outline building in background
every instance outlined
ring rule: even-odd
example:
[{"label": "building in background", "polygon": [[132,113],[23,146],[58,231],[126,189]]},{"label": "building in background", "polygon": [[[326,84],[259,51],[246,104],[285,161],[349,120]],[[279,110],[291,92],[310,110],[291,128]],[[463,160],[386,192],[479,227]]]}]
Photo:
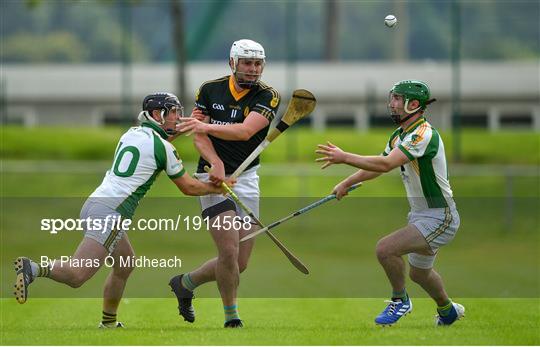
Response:
[{"label": "building in background", "polygon": [[[373,126],[390,125],[386,112],[387,89],[397,80],[408,78],[425,79],[439,101],[430,108],[433,124],[444,129],[452,128],[457,111],[460,125],[485,127],[494,130],[508,126],[540,130],[540,31],[537,24],[540,5],[537,1],[454,1],[442,2],[391,1],[374,2],[329,0],[313,1],[264,1],[248,2],[228,0],[213,2],[181,1],[119,0],[114,2],[24,1],[7,0],[2,3],[0,102],[2,123],[62,125],[100,125],[132,122],[142,96],[157,90],[168,90],[184,96],[182,100],[189,110],[196,87],[203,81],[229,72],[224,64],[231,42],[245,36],[247,27],[252,38],[265,44],[271,62],[263,78],[278,88],[285,99],[295,87],[313,90],[320,103],[309,121],[316,130],[335,125],[342,125],[364,130]],[[383,25],[383,18],[390,12],[398,17],[398,25],[391,29]],[[243,25],[230,25],[232,20]]]}]

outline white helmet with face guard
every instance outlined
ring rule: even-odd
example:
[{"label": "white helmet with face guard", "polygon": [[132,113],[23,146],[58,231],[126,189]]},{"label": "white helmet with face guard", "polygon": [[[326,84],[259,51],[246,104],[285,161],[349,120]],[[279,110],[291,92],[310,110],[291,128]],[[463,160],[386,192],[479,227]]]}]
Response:
[{"label": "white helmet with face guard", "polygon": [[264,49],[261,44],[249,39],[242,39],[237,41],[232,44],[230,52],[230,63],[233,74],[240,87],[245,88],[250,88],[259,81],[262,73],[256,75],[257,78],[253,81],[247,80],[244,77],[246,73],[237,72],[238,63],[239,59],[258,59],[262,60],[262,65],[264,69],[266,55]]}]

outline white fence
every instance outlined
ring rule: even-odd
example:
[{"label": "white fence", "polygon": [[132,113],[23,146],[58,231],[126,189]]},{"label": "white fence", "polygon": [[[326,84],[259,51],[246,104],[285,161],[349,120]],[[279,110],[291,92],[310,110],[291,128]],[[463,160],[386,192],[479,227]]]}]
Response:
[{"label": "white fence", "polygon": [[[144,96],[155,91],[175,91],[176,70],[173,65],[135,65],[124,68],[118,64],[72,65],[7,65],[3,64],[1,74],[3,89],[2,93],[6,101],[5,120],[19,122],[32,126],[39,124],[75,124],[97,126],[125,114],[123,100],[128,96],[132,113],[137,111]],[[449,63],[424,62],[399,64],[391,63],[298,63],[294,66],[268,61],[263,80],[280,91],[286,103],[291,90],[297,88],[310,89],[318,99],[318,106],[311,118],[311,125],[320,130],[333,120],[345,118],[359,130],[367,130],[378,117],[386,114],[386,102],[388,91],[396,81],[411,78],[424,80],[430,85],[433,96],[439,100],[430,107],[429,112],[434,125],[447,130],[451,125],[452,68]],[[486,126],[495,131],[501,127],[505,120],[525,120],[524,126],[540,131],[540,68],[537,61],[496,63],[466,62],[461,63],[461,97],[460,109],[464,120],[473,116],[484,117]],[[188,111],[194,103],[192,97],[201,83],[230,73],[225,61],[218,63],[191,64],[186,68],[188,83],[186,94],[190,96],[190,100],[182,100]]]}]

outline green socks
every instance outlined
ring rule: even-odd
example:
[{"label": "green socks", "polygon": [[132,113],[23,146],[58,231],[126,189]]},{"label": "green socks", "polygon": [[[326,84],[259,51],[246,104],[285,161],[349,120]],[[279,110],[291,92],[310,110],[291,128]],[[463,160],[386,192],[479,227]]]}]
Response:
[{"label": "green socks", "polygon": [[452,302],[449,298],[446,303],[441,306],[438,306],[437,308],[438,314],[442,316],[446,316],[450,313],[452,306]]},{"label": "green socks", "polygon": [[407,293],[405,289],[401,290],[403,291],[395,292],[394,290],[392,293],[392,300],[396,299],[400,299],[403,302],[405,302],[409,300],[408,294]]}]

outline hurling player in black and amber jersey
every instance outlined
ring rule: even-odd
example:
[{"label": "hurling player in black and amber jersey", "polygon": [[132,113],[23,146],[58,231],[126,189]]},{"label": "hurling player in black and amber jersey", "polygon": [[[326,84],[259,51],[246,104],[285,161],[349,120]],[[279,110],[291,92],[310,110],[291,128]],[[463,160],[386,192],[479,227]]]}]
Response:
[{"label": "hurling player in black and amber jersey", "polygon": [[[194,143],[201,155],[197,171],[197,178],[220,185],[227,175],[231,175],[266,137],[271,122],[275,116],[280,103],[280,98],[277,91],[260,80],[265,64],[265,50],[259,43],[245,39],[234,42],[231,48],[229,64],[233,74],[218,79],[206,82],[201,86],[196,96],[195,107],[190,118],[183,118],[179,130],[184,133],[195,133]],[[253,240],[239,244],[239,239],[258,228],[232,199],[220,195],[209,195],[201,197],[202,215],[209,218],[210,231],[218,250],[217,257],[209,260],[193,271],[172,278],[170,284],[178,299],[180,313],[187,322],[195,321],[195,314],[192,304],[193,292],[196,287],[210,281],[216,281],[222,298],[225,316],[225,327],[242,327],[242,322],[238,314],[237,303],[237,292],[239,281],[239,274],[246,269],[253,245]],[[238,178],[233,189],[238,196],[258,217],[259,213],[259,179],[257,172],[260,158],[256,158]],[[239,219],[241,227],[225,230],[222,226],[225,220]],[[205,173],[204,166],[211,167],[209,173]]]}]

